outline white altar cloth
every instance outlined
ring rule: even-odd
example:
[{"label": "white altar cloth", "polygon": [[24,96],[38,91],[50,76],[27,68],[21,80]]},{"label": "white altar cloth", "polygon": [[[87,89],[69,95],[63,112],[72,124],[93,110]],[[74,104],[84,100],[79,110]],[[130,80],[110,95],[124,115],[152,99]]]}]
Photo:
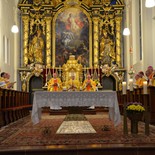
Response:
[{"label": "white altar cloth", "polygon": [[36,91],[34,94],[33,104],[32,109],[32,114],[31,116],[33,124],[38,124],[41,118],[41,108],[44,107],[53,107],[56,105],[62,107],[69,107],[73,106],[80,107],[88,106],[103,107],[109,107],[109,119],[113,121],[115,126],[116,126],[121,122],[121,118],[118,104],[117,95],[115,91],[107,91],[89,92],[85,92],[81,91],[77,92],[56,92],[40,91]]}]

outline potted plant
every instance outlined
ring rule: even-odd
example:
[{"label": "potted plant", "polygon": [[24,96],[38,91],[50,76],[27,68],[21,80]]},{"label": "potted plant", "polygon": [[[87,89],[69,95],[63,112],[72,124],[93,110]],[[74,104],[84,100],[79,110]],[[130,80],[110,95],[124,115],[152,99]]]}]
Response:
[{"label": "potted plant", "polygon": [[143,114],[145,110],[144,105],[143,107],[142,103],[136,102],[131,102],[127,104],[126,109],[128,118],[131,120],[131,133],[137,134],[138,132],[138,122],[142,120]]}]

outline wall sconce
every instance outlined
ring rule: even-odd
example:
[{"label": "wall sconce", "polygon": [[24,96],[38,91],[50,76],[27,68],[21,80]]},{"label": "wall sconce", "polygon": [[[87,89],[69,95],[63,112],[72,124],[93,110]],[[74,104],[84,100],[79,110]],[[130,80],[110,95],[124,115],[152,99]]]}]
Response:
[{"label": "wall sconce", "polygon": [[146,0],[145,3],[145,7],[150,8],[155,6],[155,0]]},{"label": "wall sconce", "polygon": [[127,36],[130,35],[130,31],[129,28],[124,28],[123,33],[123,35]]},{"label": "wall sconce", "polygon": [[11,32],[14,33],[18,33],[19,31],[19,30],[17,25],[13,25],[11,29]]}]

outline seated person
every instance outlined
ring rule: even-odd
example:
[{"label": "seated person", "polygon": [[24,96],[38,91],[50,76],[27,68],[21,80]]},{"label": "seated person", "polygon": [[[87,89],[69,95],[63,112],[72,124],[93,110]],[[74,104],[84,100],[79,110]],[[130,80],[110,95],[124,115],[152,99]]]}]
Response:
[{"label": "seated person", "polygon": [[155,72],[152,66],[148,66],[148,67],[146,71],[146,75],[148,78],[148,85],[153,86],[151,85],[155,86],[154,78],[155,76]]},{"label": "seated person", "polygon": [[[48,83],[48,87],[47,90],[50,91],[54,92],[55,91],[61,91],[62,89],[62,83],[60,79],[61,78],[58,78],[56,73],[53,73],[53,78],[50,79]],[[62,109],[60,106],[56,105],[52,106],[50,106],[50,109],[54,110],[58,110]]]},{"label": "seated person", "polygon": [[48,87],[47,90],[50,91],[61,91],[62,89],[62,83],[60,79],[61,78],[58,78],[56,73],[53,73],[53,78],[50,79],[48,83]]},{"label": "seated person", "polygon": [[10,75],[8,73],[4,72],[3,73],[2,71],[0,80],[2,84],[0,85],[3,85],[2,88],[11,89],[13,88],[13,85],[17,82],[11,82],[9,81],[10,77]]},{"label": "seated person", "polygon": [[137,88],[138,87],[142,87],[143,86],[143,82],[146,81],[145,76],[144,78],[144,74],[141,70],[135,77],[136,83]]},{"label": "seated person", "polygon": [[96,82],[92,80],[90,75],[88,73],[87,78],[83,83],[83,86],[82,87],[84,91],[96,91],[97,90],[96,83]]},{"label": "seated person", "polygon": [[[82,85],[84,91],[96,91],[97,90],[96,83],[96,82],[91,79],[91,75],[89,74],[88,73],[87,78],[83,83],[83,87]],[[90,106],[89,109],[95,109],[95,108],[94,104],[93,106]]]},{"label": "seated person", "polygon": [[7,86],[3,78],[1,76],[0,78],[0,88],[7,88]]},{"label": "seated person", "polygon": [[80,82],[79,81],[75,79],[75,75],[74,74],[70,77],[72,78],[66,83],[67,89],[69,91],[79,91],[80,89]]}]

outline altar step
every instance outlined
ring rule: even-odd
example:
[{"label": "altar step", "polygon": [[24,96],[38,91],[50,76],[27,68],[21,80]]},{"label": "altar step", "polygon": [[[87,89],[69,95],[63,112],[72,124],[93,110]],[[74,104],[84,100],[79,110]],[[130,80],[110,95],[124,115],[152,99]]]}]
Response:
[{"label": "altar step", "polygon": [[52,110],[50,109],[49,111],[50,115],[65,115],[69,114],[68,110],[63,109],[59,110]]},{"label": "altar step", "polygon": [[[67,110],[50,110],[50,115],[61,115],[74,114],[80,114],[78,113],[80,112],[70,112]],[[96,113],[97,112],[93,109],[94,110],[84,110],[81,112],[80,113],[81,114],[88,114],[95,115]]]},{"label": "altar step", "polygon": [[52,110],[50,109],[49,111],[51,116],[52,115],[59,115],[74,114],[89,114],[87,115],[91,114],[89,115],[94,115],[99,112],[107,112],[108,110],[108,108],[100,107],[95,107],[95,109],[90,109],[86,107],[64,107],[60,110]]}]

